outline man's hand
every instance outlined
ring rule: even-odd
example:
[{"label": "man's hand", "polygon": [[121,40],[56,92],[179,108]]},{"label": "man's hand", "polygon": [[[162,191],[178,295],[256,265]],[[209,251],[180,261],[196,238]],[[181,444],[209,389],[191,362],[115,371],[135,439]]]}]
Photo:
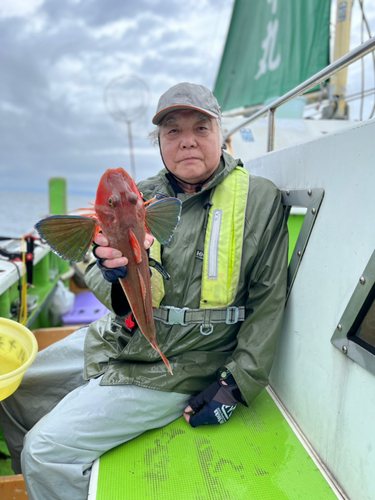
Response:
[{"label": "man's hand", "polygon": [[[108,282],[113,283],[118,282],[118,279],[124,279],[127,274],[126,266],[128,263],[128,258],[122,254],[119,250],[109,247],[109,242],[102,233],[98,233],[94,241],[95,247],[93,251],[94,254],[97,259],[97,264],[103,276]],[[144,246],[146,250],[152,245],[154,239],[152,235],[146,232]]]},{"label": "man's hand", "polygon": [[192,427],[196,427],[200,425],[214,425],[226,423],[229,419],[239,401],[234,397],[233,392],[238,392],[238,385],[228,385],[223,381],[217,381],[212,384],[205,390],[197,395],[192,397],[189,401],[189,405],[185,410],[184,416],[186,420]]},{"label": "man's hand", "polygon": [[[119,250],[109,247],[109,242],[102,233],[98,233],[94,241],[95,244],[98,245],[95,249],[95,257],[101,260],[101,264],[108,269],[112,269],[128,265],[128,258],[122,254]],[[146,233],[144,247],[146,250],[150,248],[153,242],[154,238],[150,233]]]}]

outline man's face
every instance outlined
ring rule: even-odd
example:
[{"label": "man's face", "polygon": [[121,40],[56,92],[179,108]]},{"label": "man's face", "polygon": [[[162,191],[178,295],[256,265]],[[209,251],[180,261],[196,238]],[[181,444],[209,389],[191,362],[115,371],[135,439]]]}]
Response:
[{"label": "man's face", "polygon": [[160,129],[160,142],[163,158],[167,167],[171,172],[184,181],[198,184],[211,176],[215,171],[219,165],[221,154],[221,148],[219,132],[217,120],[196,110],[177,110],[171,112],[163,119]]}]

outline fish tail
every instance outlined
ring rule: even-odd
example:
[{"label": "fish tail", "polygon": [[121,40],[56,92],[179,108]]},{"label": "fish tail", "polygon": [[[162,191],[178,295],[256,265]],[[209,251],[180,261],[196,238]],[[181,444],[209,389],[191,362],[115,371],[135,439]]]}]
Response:
[{"label": "fish tail", "polygon": [[154,342],[150,342],[152,347],[158,352],[166,366],[171,374],[172,375],[173,375],[172,368],[171,370],[170,364],[168,360],[164,354],[161,351],[155,340]]}]

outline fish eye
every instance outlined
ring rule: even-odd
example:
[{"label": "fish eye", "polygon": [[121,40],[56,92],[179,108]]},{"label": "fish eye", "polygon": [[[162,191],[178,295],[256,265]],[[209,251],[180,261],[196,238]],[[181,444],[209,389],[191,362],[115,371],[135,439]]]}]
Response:
[{"label": "fish eye", "polygon": [[113,199],[111,196],[108,201],[109,205],[112,206],[113,204]]}]

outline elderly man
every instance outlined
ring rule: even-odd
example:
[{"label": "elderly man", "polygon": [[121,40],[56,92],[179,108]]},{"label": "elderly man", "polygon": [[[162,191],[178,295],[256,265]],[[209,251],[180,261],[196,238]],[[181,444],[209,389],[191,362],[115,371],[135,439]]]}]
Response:
[{"label": "elderly man", "polygon": [[158,128],[152,135],[156,138],[165,167],[158,175],[140,183],[139,188],[146,201],[153,198],[176,197],[183,203],[180,222],[170,242],[162,247],[148,234],[144,246],[150,249],[155,324],[158,344],[169,360],[173,371],[171,376],[157,352],[153,350],[136,325],[118,279],[126,275],[127,256],[110,247],[104,235],[97,235],[95,251],[98,263],[87,272],[86,282],[96,295],[113,313],[41,352],[16,393],[5,401],[0,413],[2,427],[12,454],[14,471],[21,472],[19,457],[22,449],[21,464],[30,500],[86,498],[91,466],[94,460],[110,449],[150,429],[166,425],[183,414],[191,426],[226,423],[239,403],[249,405],[266,386],[274,357],[285,301],[288,239],[280,193],[270,181],[248,175],[239,160],[235,160],[222,149],[221,114],[216,99],[206,87],[182,82],[171,88],[160,98],[153,122]]}]

